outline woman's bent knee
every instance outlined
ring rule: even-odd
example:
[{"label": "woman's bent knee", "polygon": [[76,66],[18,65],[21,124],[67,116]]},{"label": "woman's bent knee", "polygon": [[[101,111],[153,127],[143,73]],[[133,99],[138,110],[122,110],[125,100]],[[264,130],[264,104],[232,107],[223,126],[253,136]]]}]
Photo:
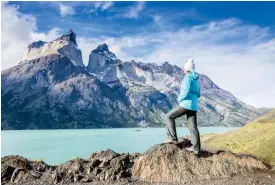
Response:
[{"label": "woman's bent knee", "polygon": [[165,120],[173,120],[172,116],[170,114],[166,114],[165,116]]}]

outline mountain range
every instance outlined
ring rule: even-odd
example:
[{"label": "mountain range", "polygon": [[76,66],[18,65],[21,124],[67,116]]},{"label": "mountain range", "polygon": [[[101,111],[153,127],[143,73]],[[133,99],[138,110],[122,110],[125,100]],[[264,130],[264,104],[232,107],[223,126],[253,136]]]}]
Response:
[{"label": "mountain range", "polygon": [[[177,96],[179,92],[180,81],[183,77],[183,70],[179,67],[166,62],[160,65],[153,63],[146,63],[133,61],[121,61],[109,49],[107,44],[102,44],[91,51],[87,67],[83,63],[81,50],[77,46],[76,35],[71,29],[69,32],[50,42],[40,41],[31,43],[25,50],[21,61],[15,66],[1,72],[2,124],[1,129],[54,129],[97,128],[146,127],[156,127],[165,125],[165,114],[173,107],[177,105]],[[267,109],[257,109],[244,103],[227,91],[222,89],[204,74],[200,74],[200,83],[202,95],[199,101],[198,126],[241,126],[265,113]],[[185,123],[185,119],[181,118],[176,122],[181,125]]]}]

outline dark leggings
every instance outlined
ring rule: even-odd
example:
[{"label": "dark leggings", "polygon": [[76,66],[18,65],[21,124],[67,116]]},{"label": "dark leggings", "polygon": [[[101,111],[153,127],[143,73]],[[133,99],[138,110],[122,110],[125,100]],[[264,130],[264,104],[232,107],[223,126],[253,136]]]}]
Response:
[{"label": "dark leggings", "polygon": [[189,110],[179,106],[178,106],[174,108],[166,114],[166,122],[167,134],[168,138],[173,140],[176,141],[178,140],[176,130],[175,119],[184,115],[188,116],[187,117],[188,123],[188,128],[191,134],[191,141],[193,145],[194,150],[199,151],[200,149],[200,136],[199,131],[197,127],[197,120],[196,111]]}]

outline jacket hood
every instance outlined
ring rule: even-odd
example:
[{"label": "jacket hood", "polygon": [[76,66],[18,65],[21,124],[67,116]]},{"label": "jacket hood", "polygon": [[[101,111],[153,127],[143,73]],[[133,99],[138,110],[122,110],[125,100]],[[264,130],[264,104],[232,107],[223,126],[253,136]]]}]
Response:
[{"label": "jacket hood", "polygon": [[190,78],[194,80],[198,80],[199,78],[199,74],[193,70],[191,70],[189,74]]}]

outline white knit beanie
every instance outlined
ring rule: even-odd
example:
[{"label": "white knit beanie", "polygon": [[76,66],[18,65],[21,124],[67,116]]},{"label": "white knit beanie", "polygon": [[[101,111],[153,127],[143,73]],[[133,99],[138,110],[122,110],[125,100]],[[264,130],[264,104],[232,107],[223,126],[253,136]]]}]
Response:
[{"label": "white knit beanie", "polygon": [[189,71],[193,70],[191,69],[195,69],[195,67],[194,60],[191,58],[189,58],[187,62],[186,62],[184,66],[184,70]]}]

